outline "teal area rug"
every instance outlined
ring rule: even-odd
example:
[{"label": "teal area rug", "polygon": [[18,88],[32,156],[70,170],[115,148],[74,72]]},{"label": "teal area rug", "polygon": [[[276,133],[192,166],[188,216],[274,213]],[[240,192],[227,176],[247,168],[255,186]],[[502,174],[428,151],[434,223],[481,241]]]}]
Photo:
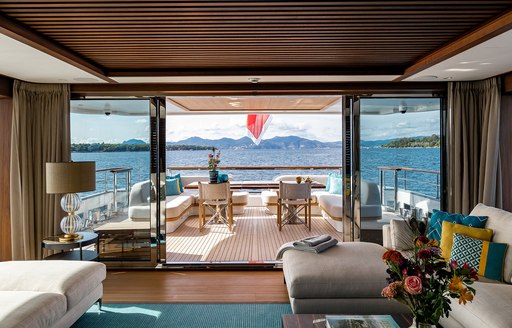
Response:
[{"label": "teal area rug", "polygon": [[150,328],[168,327],[221,328],[278,328],[282,327],[281,315],[293,313],[289,304],[104,304],[100,312],[97,305],[93,305],[72,327],[77,328],[108,327],[116,328],[123,327]]}]

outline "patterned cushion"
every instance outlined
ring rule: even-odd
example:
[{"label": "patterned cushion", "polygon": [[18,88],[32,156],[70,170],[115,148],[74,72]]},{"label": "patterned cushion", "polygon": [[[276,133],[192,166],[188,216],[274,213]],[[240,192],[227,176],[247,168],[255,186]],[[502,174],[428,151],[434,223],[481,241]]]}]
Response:
[{"label": "patterned cushion", "polygon": [[454,233],[462,234],[470,237],[488,241],[490,241],[493,235],[493,229],[486,229],[474,228],[446,221],[443,221],[442,226],[442,232],[441,245],[442,255],[446,260],[450,259],[453,243],[453,239]]},{"label": "patterned cushion", "polygon": [[460,263],[467,263],[473,267],[478,273],[480,275],[492,279],[502,281],[503,279],[503,272],[504,260],[508,245],[503,243],[495,243],[473,238],[456,233],[454,233],[454,240],[450,260],[454,260]]},{"label": "patterned cushion", "polygon": [[486,222],[488,218],[487,216],[468,216],[461,214],[451,214],[447,212],[441,211],[434,209],[432,216],[429,220],[427,232],[428,239],[434,239],[441,243],[442,227],[442,222],[446,221],[459,224],[466,226],[477,228],[484,228]]}]

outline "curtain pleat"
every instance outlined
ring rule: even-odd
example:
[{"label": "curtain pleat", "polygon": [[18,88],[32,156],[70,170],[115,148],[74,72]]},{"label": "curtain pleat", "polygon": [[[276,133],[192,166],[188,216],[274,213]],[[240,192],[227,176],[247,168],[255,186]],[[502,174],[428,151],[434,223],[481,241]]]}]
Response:
[{"label": "curtain pleat", "polygon": [[11,219],[12,253],[12,260],[23,260],[38,259],[42,258],[41,242],[44,237],[58,234],[60,230],[59,226],[60,220],[64,214],[60,208],[60,195],[46,195],[45,163],[69,161],[70,151],[69,110],[70,92],[69,85],[55,84],[38,84],[15,81],[13,89],[13,110],[11,144]]},{"label": "curtain pleat", "polygon": [[468,214],[476,204],[481,203],[491,206],[501,207],[502,203],[501,192],[501,175],[499,151],[500,87],[498,78],[492,78],[487,80],[472,82],[455,82],[449,83],[448,90],[448,145],[449,149],[448,162],[448,210],[452,212]]}]

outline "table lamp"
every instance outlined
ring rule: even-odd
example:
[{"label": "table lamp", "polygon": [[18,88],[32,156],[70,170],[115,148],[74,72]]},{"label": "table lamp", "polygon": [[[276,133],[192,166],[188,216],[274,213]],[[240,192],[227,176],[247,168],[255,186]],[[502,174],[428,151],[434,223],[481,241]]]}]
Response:
[{"label": "table lamp", "polygon": [[61,220],[60,227],[64,234],[59,237],[63,241],[78,239],[79,235],[76,232],[82,228],[82,219],[74,213],[80,208],[81,199],[77,193],[80,192],[92,191],[96,189],[96,167],[95,162],[88,161],[82,162],[74,162],[46,163],[46,192],[49,194],[64,194],[61,200],[61,208],[68,214]]}]

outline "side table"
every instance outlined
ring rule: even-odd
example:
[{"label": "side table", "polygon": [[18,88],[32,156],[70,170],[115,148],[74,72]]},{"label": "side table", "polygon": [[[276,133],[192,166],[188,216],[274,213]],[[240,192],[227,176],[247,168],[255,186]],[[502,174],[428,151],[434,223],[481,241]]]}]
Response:
[{"label": "side table", "polygon": [[[83,237],[72,241],[59,241],[59,236],[52,236],[44,238],[41,246],[43,250],[60,250],[61,252],[53,254],[44,258],[46,260],[83,260],[88,261],[97,260],[99,253],[99,243],[98,234],[91,232],[79,232],[78,234]],[[95,244],[95,250],[84,250],[83,247]]]}]

